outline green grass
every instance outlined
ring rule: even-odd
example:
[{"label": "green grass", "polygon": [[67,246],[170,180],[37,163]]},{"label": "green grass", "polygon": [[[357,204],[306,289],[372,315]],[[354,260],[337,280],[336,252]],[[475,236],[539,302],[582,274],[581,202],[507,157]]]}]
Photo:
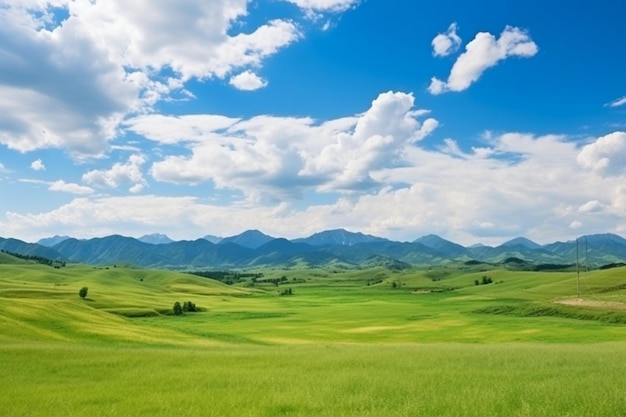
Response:
[{"label": "green grass", "polygon": [[[262,269],[265,278],[287,276],[288,282],[278,287],[268,284],[230,286],[188,274],[120,267],[98,268],[74,264],[60,270],[37,264],[0,263],[0,410],[4,416],[131,416],[175,415],[200,416],[554,416],[626,416],[626,309],[626,267],[581,274],[582,298],[591,304],[583,307],[559,304],[554,301],[576,298],[576,276],[572,273],[513,272],[482,265],[468,267],[456,265],[396,272],[380,267],[364,270],[351,270],[335,266],[324,269]],[[174,317],[168,311],[175,301],[192,301],[204,311]],[[493,279],[493,285],[473,285],[485,275]],[[85,301],[77,293],[83,285],[90,289]],[[293,296],[278,296],[279,290],[292,287]]]},{"label": "green grass", "polygon": [[623,388],[626,354],[623,342],[588,346],[524,344],[468,345],[445,344],[379,345],[329,345],[262,347],[235,345],[229,348],[112,348],[63,345],[11,346],[0,347],[2,365],[0,407],[5,415],[16,417],[53,415],[74,416],[152,416],[157,415],[216,416],[416,416],[623,416],[626,412],[626,399]]}]

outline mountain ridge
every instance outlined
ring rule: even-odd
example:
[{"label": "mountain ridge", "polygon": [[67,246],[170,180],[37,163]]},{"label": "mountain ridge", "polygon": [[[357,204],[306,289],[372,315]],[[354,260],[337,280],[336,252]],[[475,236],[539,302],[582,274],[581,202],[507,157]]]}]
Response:
[{"label": "mountain ridge", "polygon": [[[336,262],[358,266],[374,259],[401,265],[429,265],[473,261],[492,263],[502,263],[509,259],[518,259],[530,264],[575,264],[577,257],[577,240],[540,245],[525,238],[515,238],[496,247],[474,245],[466,247],[434,235],[427,235],[410,242],[399,242],[360,233],[349,232],[344,229],[334,229],[297,239],[274,238],[257,230],[251,230],[213,243],[203,238],[192,241],[175,241],[159,244],[148,243],[139,239],[117,235],[81,240],[73,238],[64,239],[51,247],[9,239],[0,238],[0,249],[29,256],[39,256],[50,259],[99,265],[112,264],[127,264],[143,267],[176,269],[195,268],[244,268],[265,265],[282,265],[302,263],[312,266],[321,266]],[[619,262],[626,262],[626,239],[614,234],[606,233],[583,236],[578,239],[578,261],[594,267]]]}]

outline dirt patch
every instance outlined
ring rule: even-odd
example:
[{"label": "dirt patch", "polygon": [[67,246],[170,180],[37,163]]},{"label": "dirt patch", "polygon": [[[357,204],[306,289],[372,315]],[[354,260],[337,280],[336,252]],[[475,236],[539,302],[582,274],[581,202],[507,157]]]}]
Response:
[{"label": "dirt patch", "polygon": [[576,299],[565,299],[561,300],[556,300],[555,303],[560,304],[574,306],[587,307],[607,309],[618,310],[626,310],[626,303],[619,302],[603,301],[594,300]]}]

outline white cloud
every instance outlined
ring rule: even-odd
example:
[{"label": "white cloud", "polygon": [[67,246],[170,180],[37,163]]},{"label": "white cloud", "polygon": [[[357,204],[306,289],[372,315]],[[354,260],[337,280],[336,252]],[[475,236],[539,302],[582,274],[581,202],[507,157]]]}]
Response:
[{"label": "white cloud", "polygon": [[82,176],[82,180],[88,184],[95,186],[107,188],[116,188],[123,184],[131,183],[129,191],[133,193],[137,193],[143,190],[147,183],[141,170],[142,165],[147,161],[142,155],[136,154],[130,156],[128,163],[123,164],[119,163],[114,164],[112,168],[108,170],[93,170],[86,173]]},{"label": "white cloud", "polygon": [[67,183],[63,180],[60,180],[50,183],[49,190],[54,191],[63,192],[80,195],[90,194],[94,192],[92,188],[73,183]]},{"label": "white cloud", "polygon": [[194,115],[169,116],[154,114],[148,114],[131,118],[125,122],[125,127],[130,131],[148,138],[153,141],[163,144],[175,144],[181,142],[200,142],[215,136],[216,133],[230,127],[241,119],[227,117],[218,115],[206,115],[202,114]]},{"label": "white cloud", "polygon": [[[248,16],[248,0],[186,0],[174,3],[163,0],[148,2],[66,0],[34,1],[0,0],[0,143],[20,152],[28,152],[44,148],[61,148],[77,159],[100,157],[109,151],[111,141],[121,134],[120,124],[126,116],[150,110],[157,102],[180,94],[185,100],[194,95],[184,88],[188,80],[226,79],[233,73],[261,67],[265,59],[303,37],[294,21],[283,19],[268,20],[246,33],[237,30],[239,20]],[[69,15],[63,22],[56,21],[50,7],[65,9]]]},{"label": "white cloud", "polygon": [[583,167],[592,170],[601,175],[608,175],[617,176],[626,173],[626,132],[617,131],[604,136],[585,146],[580,152],[577,158],[579,164]]},{"label": "white cloud", "polygon": [[44,185],[48,187],[48,190],[58,192],[62,192],[79,195],[84,195],[93,193],[94,191],[92,188],[73,183],[68,183],[62,180],[52,181],[54,182],[32,179],[20,179],[19,182],[31,184]]},{"label": "white cloud", "polygon": [[446,82],[433,77],[428,90],[432,94],[436,95],[449,91],[459,92],[467,89],[473,83],[478,80],[485,70],[496,65],[500,61],[513,56],[524,57],[533,57],[539,49],[527,33],[518,28],[507,26],[497,40],[492,34],[485,32],[478,33],[473,40],[466,45],[465,52],[459,56],[453,66]]},{"label": "white cloud", "polygon": [[31,163],[31,169],[38,171],[45,170],[46,168],[44,164],[41,159],[37,159]]},{"label": "white cloud", "polygon": [[595,213],[599,212],[603,210],[605,206],[597,200],[591,200],[582,205],[577,209],[581,213]]},{"label": "white cloud", "polygon": [[578,221],[574,221],[568,226],[572,229],[579,229],[583,227],[585,225],[582,222]]},{"label": "white cloud", "polygon": [[617,107],[622,106],[626,104],[626,96],[625,96],[611,102],[607,104],[607,106],[612,107]]},{"label": "white cloud", "polygon": [[449,27],[446,33],[441,33],[436,36],[432,41],[433,51],[433,56],[447,56],[457,51],[462,41],[457,32],[457,23],[452,23]]},{"label": "white cloud", "polygon": [[260,77],[256,74],[249,70],[248,70],[230,78],[229,84],[240,90],[247,91],[252,91],[257,90],[263,88],[267,86],[268,82]]},{"label": "white cloud", "polygon": [[[357,191],[380,187],[372,177],[373,172],[401,162],[406,149],[432,132],[439,123],[434,119],[430,118],[421,123],[416,119],[426,112],[413,110],[414,98],[411,94],[387,92],[380,95],[366,112],[358,116],[339,119],[319,124],[308,118],[285,118],[261,116],[235,123],[223,132],[206,129],[199,136],[182,138],[179,130],[168,126],[170,121],[174,127],[191,121],[178,118],[165,119],[161,117],[152,120],[146,115],[140,125],[152,127],[141,131],[151,139],[151,132],[156,133],[154,140],[165,142],[196,139],[189,146],[193,155],[170,156],[152,165],[151,174],[159,181],[196,184],[205,181],[212,181],[217,187],[240,190],[251,199],[257,199],[263,194],[277,198],[298,195],[308,187],[324,191]],[[163,132],[172,132],[171,138],[163,137]],[[189,127],[181,131],[194,130]]]},{"label": "white cloud", "polygon": [[325,12],[339,12],[344,11],[359,4],[361,0],[281,0],[283,1],[291,3],[306,11]]}]

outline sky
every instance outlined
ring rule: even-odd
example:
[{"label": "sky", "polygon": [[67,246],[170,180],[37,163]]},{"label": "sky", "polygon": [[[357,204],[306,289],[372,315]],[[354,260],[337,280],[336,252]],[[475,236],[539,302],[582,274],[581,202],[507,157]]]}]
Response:
[{"label": "sky", "polygon": [[543,244],[593,233],[626,233],[626,7],[613,0],[555,2],[537,1],[450,0],[442,3],[407,0],[106,0],[0,0],[0,236],[32,241],[56,235],[89,238],[118,234],[135,237],[158,232],[177,240],[193,240],[206,235],[231,236],[253,228],[275,237],[297,238],[337,227],[406,242],[431,233],[462,244],[497,244],[521,235]]}]

